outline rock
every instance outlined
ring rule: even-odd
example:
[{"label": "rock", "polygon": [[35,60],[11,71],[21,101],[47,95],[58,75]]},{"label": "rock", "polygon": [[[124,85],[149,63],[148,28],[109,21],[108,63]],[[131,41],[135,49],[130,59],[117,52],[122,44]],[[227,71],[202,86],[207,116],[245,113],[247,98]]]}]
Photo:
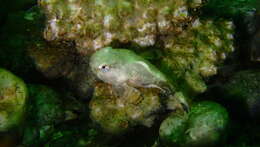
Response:
[{"label": "rock", "polygon": [[248,117],[254,120],[254,121],[259,120],[260,120],[260,108],[259,110],[260,102],[260,92],[259,94],[260,86],[260,71],[247,70],[246,71],[242,71],[238,72],[225,83],[223,87],[222,85],[219,89],[223,89],[218,93],[225,99],[222,100],[230,109],[234,115],[235,116],[242,116],[244,120],[244,118],[248,118]]},{"label": "rock", "polygon": [[65,119],[65,110],[63,109],[63,105],[60,96],[57,92],[50,88],[45,86],[39,85],[30,85],[28,86],[30,99],[28,101],[27,112],[28,116],[27,114],[26,124],[24,128],[23,140],[23,144],[28,146],[31,145],[39,145],[46,141],[47,141],[50,136],[54,131],[54,125],[56,125],[64,121]]},{"label": "rock", "polygon": [[32,44],[28,49],[28,54],[33,61],[38,71],[40,71],[46,78],[51,79],[56,79],[61,78],[69,89],[72,90],[75,95],[79,98],[84,99],[88,99],[92,96],[93,90],[93,85],[95,78],[91,72],[89,66],[89,57],[83,57],[79,55],[72,50],[73,46],[70,42],[62,42],[64,43],[56,42],[49,42],[41,40],[36,43]]},{"label": "rock", "polygon": [[43,40],[40,40],[35,43],[32,43],[28,48],[28,53],[27,53],[31,58],[36,66],[37,70],[44,74],[45,77],[53,79],[54,78],[58,78],[66,76],[70,73],[74,65],[74,61],[75,57],[74,53],[67,49],[72,47],[70,46],[65,43],[61,44],[62,43],[50,43]]},{"label": "rock", "polygon": [[143,47],[153,46],[157,43],[157,39],[160,35],[177,34],[185,29],[185,25],[190,23],[193,18],[189,12],[190,7],[195,8],[202,6],[202,1],[175,0],[167,1],[140,1],[134,2],[125,0],[109,1],[102,0],[97,2],[95,1],[67,1],[48,0],[46,1],[40,1],[40,5],[44,10],[48,20],[45,30],[45,39],[50,41],[55,40],[71,40],[76,42],[78,51],[82,54],[88,54],[106,46],[110,46],[113,42],[138,44],[136,45]]},{"label": "rock", "polygon": [[96,78],[92,72],[91,72],[89,64],[89,57],[85,57],[77,56],[72,69],[70,73],[64,77],[66,81],[66,82],[74,93],[78,98],[88,100],[92,97],[94,86],[96,79]]},{"label": "rock", "polygon": [[37,124],[42,125],[46,125],[60,122],[63,120],[64,116],[64,112],[62,105],[62,99],[61,101],[60,96],[57,92],[50,88],[46,86],[40,85],[30,85],[28,86],[30,97],[28,104],[30,105],[27,110],[30,115],[27,117],[32,117],[31,121],[32,120],[34,120],[36,125]]},{"label": "rock", "polygon": [[205,91],[207,87],[203,80],[203,78],[212,76],[217,74],[217,66],[225,59],[228,54],[234,51],[233,40],[233,24],[231,21],[219,20],[217,21],[196,19],[192,24],[187,30],[182,32],[179,36],[169,36],[162,39],[164,41],[165,47],[160,58],[160,64],[161,70],[165,72],[174,82],[177,86],[174,87],[181,87],[187,89],[189,89],[195,93],[201,93]]},{"label": "rock", "polygon": [[225,108],[218,104],[213,102],[206,101],[200,102],[191,107],[189,114],[184,114],[174,113],[164,120],[161,125],[159,133],[162,141],[166,146],[180,146],[184,147],[199,146],[199,147],[204,146],[215,146],[220,145],[225,137],[226,132],[229,120],[228,114]]},{"label": "rock", "polygon": [[187,129],[188,114],[180,114],[176,113],[171,115],[163,121],[160,127],[159,136],[160,134],[161,143],[162,141],[164,145],[165,144],[176,146],[180,146],[181,144],[185,144],[185,133]]},{"label": "rock", "polygon": [[28,96],[27,88],[24,82],[19,78],[14,75],[10,72],[4,69],[0,69],[0,132],[4,132],[7,131],[12,128],[17,127],[21,124],[25,117],[25,113],[26,103]]},{"label": "rock", "polygon": [[104,131],[113,134],[118,134],[123,133],[127,131],[135,126],[139,125],[143,125],[148,127],[152,126],[156,117],[158,117],[158,113],[162,110],[163,106],[162,100],[160,97],[160,90],[153,88],[143,88],[133,89],[129,87],[125,92],[123,97],[119,97],[113,89],[111,85],[104,83],[97,83],[95,87],[95,91],[92,99],[89,106],[91,119],[102,127]]},{"label": "rock", "polygon": [[[240,19],[240,16],[245,14],[252,10],[259,9],[259,1],[255,0],[247,0],[243,1],[237,0],[225,1],[213,0],[209,0],[205,5],[203,8],[204,10],[204,15],[214,17],[220,18],[221,17],[237,19]],[[219,11],[221,10],[226,10],[224,11]]]},{"label": "rock", "polygon": [[216,145],[221,144],[223,140],[227,134],[227,130],[229,119],[229,117],[226,109],[220,105],[216,103],[212,102],[200,102],[191,108],[191,111],[189,115],[189,129],[187,130],[188,134],[187,141],[188,146],[212,146]]}]

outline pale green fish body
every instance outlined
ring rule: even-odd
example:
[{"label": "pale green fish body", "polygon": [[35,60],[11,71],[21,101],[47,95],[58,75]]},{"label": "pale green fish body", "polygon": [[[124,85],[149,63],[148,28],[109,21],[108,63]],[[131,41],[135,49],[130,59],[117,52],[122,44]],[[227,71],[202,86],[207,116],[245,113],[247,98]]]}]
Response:
[{"label": "pale green fish body", "polygon": [[167,79],[163,73],[159,71],[156,67],[140,56],[134,52],[130,50],[124,49],[112,49],[111,47],[107,47],[99,50],[93,54],[90,60],[90,66],[92,70],[96,75],[99,79],[107,83],[117,86],[122,86],[126,85],[136,87],[151,87],[160,88],[160,85],[167,83]]},{"label": "pale green fish body", "polygon": [[112,49],[111,47],[107,47],[99,50],[93,54],[90,60],[90,65],[91,69],[98,78],[104,82],[112,85],[118,87],[128,87],[126,86],[134,87],[157,88],[168,94],[170,102],[172,100],[173,103],[178,103],[173,105],[167,109],[175,109],[178,107],[188,112],[189,106],[185,99],[177,97],[177,99],[173,92],[173,86],[169,82],[164,74],[161,72],[153,65],[148,61],[138,55],[134,52],[130,50],[124,49]]}]

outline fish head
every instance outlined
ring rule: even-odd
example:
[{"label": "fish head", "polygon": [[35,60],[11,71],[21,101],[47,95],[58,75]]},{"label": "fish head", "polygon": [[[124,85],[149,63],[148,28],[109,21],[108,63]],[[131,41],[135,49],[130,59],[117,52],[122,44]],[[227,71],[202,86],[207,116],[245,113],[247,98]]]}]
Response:
[{"label": "fish head", "polygon": [[107,83],[112,84],[117,84],[118,80],[119,81],[123,74],[123,70],[122,72],[120,63],[122,63],[121,59],[118,56],[113,50],[111,47],[107,47],[99,50],[92,55],[90,59],[90,67],[93,73],[101,80]]}]

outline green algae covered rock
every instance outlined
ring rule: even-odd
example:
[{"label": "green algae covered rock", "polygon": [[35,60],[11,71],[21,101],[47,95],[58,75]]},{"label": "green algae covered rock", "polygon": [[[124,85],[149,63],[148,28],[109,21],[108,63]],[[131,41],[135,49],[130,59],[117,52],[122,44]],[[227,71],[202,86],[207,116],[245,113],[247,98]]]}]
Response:
[{"label": "green algae covered rock", "polygon": [[23,140],[23,144],[28,145],[39,145],[44,142],[47,141],[50,136],[54,131],[54,125],[64,121],[65,117],[65,112],[62,106],[62,102],[59,97],[61,96],[57,93],[57,92],[50,88],[45,86],[39,85],[30,85],[28,86],[30,98],[28,102],[27,112],[28,116],[27,117],[27,121],[24,132]]},{"label": "green algae covered rock", "polygon": [[204,92],[207,88],[203,80],[203,78],[211,76],[217,74],[217,65],[221,64],[226,57],[229,53],[233,52],[234,48],[233,43],[233,24],[231,21],[219,20],[204,20],[196,19],[189,28],[178,36],[170,36],[164,39],[165,48],[163,50],[161,60],[161,64],[162,70],[168,72],[169,77],[173,77],[174,82],[184,86],[185,80],[187,85],[193,92],[198,93]]},{"label": "green algae covered rock", "polygon": [[187,127],[188,115],[186,114],[180,114],[176,113],[178,114],[173,114],[171,115],[163,121],[160,127],[160,131],[159,132],[161,140],[166,144],[170,144],[176,146],[178,146],[185,143],[185,134]]},{"label": "green algae covered rock", "polygon": [[33,43],[29,46],[27,48],[27,54],[32,60],[37,70],[41,72],[45,77],[50,78],[58,78],[66,76],[70,73],[73,67],[73,62],[74,56],[71,50],[67,50],[72,46],[70,46],[65,43],[53,43],[47,42],[42,39],[43,40],[37,40],[39,41]]},{"label": "green algae covered rock", "polygon": [[72,49],[73,47],[70,42],[48,42],[44,40],[40,40],[30,45],[27,49],[27,54],[32,60],[34,64],[36,69],[42,73],[45,77],[51,79],[55,79],[62,78],[70,90],[72,90],[74,94],[78,97],[82,99],[88,99],[91,95],[92,90],[94,82],[94,78],[89,67],[89,57],[83,57],[79,55]]},{"label": "green algae covered rock", "polygon": [[[50,129],[45,130],[42,128],[37,138],[32,138],[30,139],[34,139],[29,142],[23,142],[23,146],[24,145],[31,147],[36,146],[34,145],[41,146],[52,146],[56,147],[65,146],[86,147],[86,146],[95,147],[106,147],[107,145],[105,144],[110,137],[108,137],[104,138],[104,134],[93,128],[89,128],[91,127],[86,124],[86,120],[81,120],[77,122],[67,123],[60,124],[55,126]],[[31,133],[30,131],[27,130],[27,137],[35,135],[37,134],[32,133],[33,130],[34,131],[32,127]]]},{"label": "green algae covered rock", "polygon": [[161,125],[159,134],[162,141],[166,146],[173,146],[171,145],[180,146],[214,146],[219,144],[225,137],[226,132],[229,119],[227,111],[223,107],[216,103],[212,102],[206,102],[200,102],[191,107],[189,114],[173,114],[164,120]]},{"label": "green algae covered rock", "polygon": [[51,136],[50,140],[43,145],[48,146],[58,146],[56,147],[62,146],[66,146],[85,147],[109,147],[108,145],[104,144],[109,137],[104,138],[105,136],[100,132],[95,129],[91,128],[88,128],[85,126],[77,124],[73,124],[73,126],[70,125],[72,124],[67,124],[55,129],[55,131]]},{"label": "green algae covered rock", "polygon": [[28,95],[27,88],[24,82],[19,78],[14,75],[10,72],[4,69],[0,69],[0,132],[6,131],[21,124],[22,120],[24,120],[25,115],[25,110],[26,102]]},{"label": "green algae covered rock", "polygon": [[219,144],[225,136],[227,132],[227,129],[229,118],[227,111],[225,108],[218,104],[213,102],[201,102],[193,107],[191,110],[189,120],[189,125],[187,143],[188,144],[192,146],[207,146]]},{"label": "green algae covered rock", "polygon": [[64,113],[62,105],[62,100],[61,102],[60,96],[57,92],[50,88],[46,86],[38,85],[30,85],[28,86],[30,97],[30,99],[28,103],[30,103],[30,107],[29,105],[27,112],[28,110],[30,114],[30,116],[34,118],[35,119],[31,119],[37,121],[34,123],[41,125],[52,124],[53,122],[57,123],[61,121],[64,117]]},{"label": "green algae covered rock", "polygon": [[193,18],[188,9],[198,8],[202,5],[202,1],[192,0],[172,0],[168,1],[164,0],[159,1],[155,0],[144,0],[140,1],[118,0],[114,1],[100,0],[101,1],[67,0],[62,1],[56,0],[41,0],[39,3],[47,15],[47,25],[45,29],[45,39],[50,40],[75,40],[79,52],[83,54],[87,54],[92,52],[97,49],[108,46],[114,42],[136,44],[142,47],[152,46],[157,43],[157,39],[160,35],[177,34],[185,29],[185,25],[190,23]]},{"label": "green algae covered rock", "polygon": [[[249,12],[249,11],[253,11],[257,9],[259,10],[260,8],[260,4],[258,0],[220,0],[222,1],[216,0],[208,0],[204,7],[205,15],[209,15],[213,17],[230,17],[234,18],[239,19],[241,15],[243,15]],[[224,11],[219,11],[221,10],[226,10]]]},{"label": "green algae covered rock", "polygon": [[135,126],[139,125],[143,125],[149,127],[151,127],[154,122],[154,120],[160,111],[162,107],[162,103],[160,97],[160,90],[153,88],[149,89],[145,88],[138,88],[138,90],[133,89],[129,88],[125,94],[124,92],[124,97],[120,97],[116,94],[111,85],[104,83],[97,83],[96,85],[94,94],[89,106],[90,110],[90,116],[93,121],[97,123],[102,127],[104,131],[114,134],[119,134],[125,132]]}]

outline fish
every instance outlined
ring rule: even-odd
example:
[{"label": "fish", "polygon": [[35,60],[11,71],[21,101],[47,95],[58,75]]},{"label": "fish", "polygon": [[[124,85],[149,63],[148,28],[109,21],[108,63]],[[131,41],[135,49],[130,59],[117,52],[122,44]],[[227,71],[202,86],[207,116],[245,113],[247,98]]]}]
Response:
[{"label": "fish", "polygon": [[[110,84],[115,87],[122,87],[120,89],[128,87],[132,87],[136,88],[140,87],[145,88],[155,88],[160,89],[163,93],[167,93],[167,95],[174,95],[174,88],[170,83],[167,77],[155,66],[147,60],[135,53],[134,51],[126,49],[115,49],[111,47],[105,47],[95,52],[90,58],[90,67],[92,71],[97,77],[97,78],[106,83]],[[186,108],[187,104],[184,104]]]}]

